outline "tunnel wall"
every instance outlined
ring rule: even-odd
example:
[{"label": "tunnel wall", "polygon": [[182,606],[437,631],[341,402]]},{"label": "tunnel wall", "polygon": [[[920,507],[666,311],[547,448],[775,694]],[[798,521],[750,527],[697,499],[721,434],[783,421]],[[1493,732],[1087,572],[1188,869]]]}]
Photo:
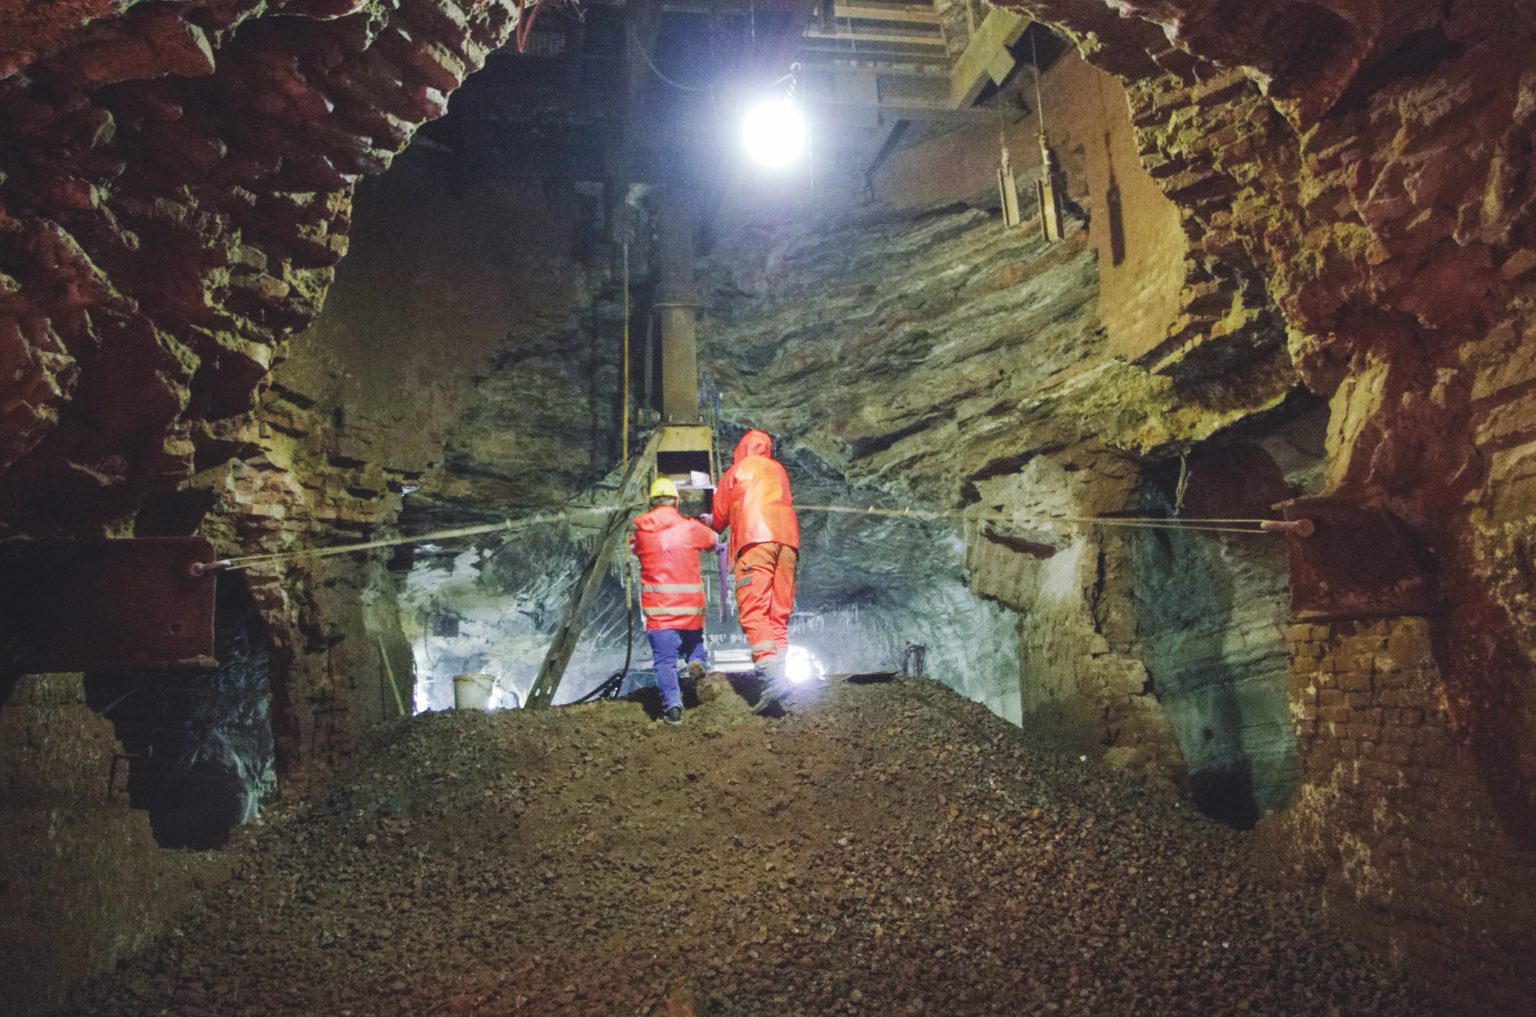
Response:
[{"label": "tunnel wall", "polygon": [[[1433,560],[1420,580],[1435,592],[1409,614],[1389,588],[1353,604],[1314,604],[1308,625],[1292,632],[1292,710],[1298,721],[1301,791],[1279,843],[1359,933],[1391,945],[1428,986],[1479,1011],[1523,1012],[1529,1001],[1532,905],[1526,893],[1535,863],[1536,744],[1529,736],[1536,686],[1532,579],[1527,564],[1533,523],[1532,412],[1536,212],[1528,166],[1536,126],[1528,52],[1536,30],[1530,10],[1497,2],[1434,3],[1355,0],[1270,5],[1259,15],[1245,3],[1162,0],[1116,4],[1120,17],[1087,0],[1009,3],[1074,31],[1088,59],[1130,82],[1132,118],[1143,163],[1182,212],[1187,233],[1264,285],[1283,317],[1290,354],[1310,389],[1332,400],[1324,493],[1350,506],[1393,514]],[[1192,359],[1226,344],[1224,333],[1193,337]],[[1406,561],[1405,552],[1387,542],[1377,553]]]},{"label": "tunnel wall", "polygon": [[[1165,195],[1140,163],[1125,87],[1119,79],[1082,59],[1071,47],[1043,74],[1040,88],[1050,146],[1064,169],[1070,198],[1081,201],[1091,212],[1086,242],[1098,254],[1098,316],[1115,355],[1134,360],[1157,349],[1175,327],[1192,252],[1177,205]],[[960,200],[994,205],[999,133],[997,122],[974,122],[901,149],[872,176],[875,197],[892,207],[915,210]],[[1031,109],[1023,115],[1011,110],[1005,117],[1004,137],[1019,186],[1021,202],[1031,207],[1039,161],[1040,114],[1034,110],[1034,92],[1026,88],[1022,97]],[[1029,75],[1029,67],[1021,66],[1017,74]]]},{"label": "tunnel wall", "polygon": [[[1466,720],[1445,696],[1446,678],[1437,661],[1435,623],[1422,617],[1400,616],[1327,624],[1295,624],[1286,632],[1291,656],[1290,703],[1302,761],[1301,790],[1291,808],[1269,822],[1288,866],[1323,886],[1332,909],[1350,926],[1372,930],[1393,956],[1409,965],[1433,963],[1441,994],[1483,1012],[1522,1013],[1529,1002],[1518,989],[1528,972],[1523,962],[1536,953],[1536,929],[1530,918],[1536,906],[1529,844],[1509,832],[1521,818],[1508,786],[1488,781],[1491,761],[1464,735]],[[1519,747],[1511,742],[1499,751],[1513,755]]]},{"label": "tunnel wall", "polygon": [[[1174,729],[1189,775],[1192,796],[1204,812],[1240,827],[1249,828],[1264,814],[1287,806],[1297,783],[1297,749],[1287,701],[1287,647],[1284,630],[1290,615],[1289,566],[1285,544],[1273,536],[1138,529],[1128,534],[1134,577],[1134,602],[1148,678]],[[1267,518],[1272,506],[1304,492],[1289,482],[1273,459],[1257,444],[1239,443],[1217,451],[1194,454],[1145,472],[1138,500],[1139,514],[1156,518]]]},{"label": "tunnel wall", "polygon": [[[231,458],[194,478],[211,505],[203,529],[223,545],[255,553],[367,540],[401,520],[418,532],[553,508],[606,470],[616,392],[613,348],[596,353],[588,272],[575,258],[581,221],[573,188],[462,176],[455,157],[426,146],[403,155],[392,174],[359,190],[353,228],[360,249],[338,272],[326,313],[275,367],[255,418],[230,427]],[[361,731],[399,713],[395,691],[410,710],[415,655],[398,610],[412,558],[384,551],[258,566],[244,572],[267,620],[278,655],[275,709],[281,771],[290,779],[340,763]]]},{"label": "tunnel wall", "polygon": [[[197,532],[210,509],[222,518],[206,527],[223,553],[344,535],[392,517],[387,472],[363,459],[331,459],[306,397],[270,384],[268,373],[293,336],[318,315],[336,264],[347,251],[355,182],[383,171],[421,123],[444,113],[447,94],[509,34],[517,16],[509,4],[207,3],[12,5],[0,12],[0,531],[6,538],[179,535]],[[155,936],[183,899],[198,867],[155,846],[147,817],[106,789],[114,749],[108,727],[73,693],[32,697],[28,687],[57,687],[55,679],[6,675],[3,751],[7,809],[5,979],[8,1003],[25,1010],[57,1001],[70,984],[109,965]],[[293,577],[257,573],[250,584],[274,639],[273,715],[280,766],[340,754],[357,723],[382,715],[366,640],[336,646],[367,584],[329,567]]]},{"label": "tunnel wall", "polygon": [[[801,219],[764,213],[733,222],[703,273],[712,293],[703,343],[708,372],[734,417],[788,438],[887,500],[1015,516],[1019,526],[965,526],[966,574],[974,592],[1015,612],[1019,661],[1018,718],[1039,733],[1124,767],[1165,788],[1186,781],[1183,757],[1142,659],[1129,546],[1120,535],[1051,526],[1041,516],[1079,517],[1134,509],[1142,459],[1171,456],[1261,413],[1289,415],[1294,375],[1278,332],[1229,348],[1223,378],[1149,369],[1171,335],[1217,318],[1212,293],[1239,307],[1246,297],[1226,281],[1199,288],[1189,281],[1210,259],[1186,240],[1176,206],[1125,151],[1131,131],[1124,89],[1070,55],[1054,64],[1045,86],[1074,112],[1055,121],[1070,193],[1081,209],[1062,244],[1043,243],[1035,221],[1006,231],[996,216],[990,176],[996,157],[996,129],[952,130],[891,154],[876,179],[880,205]],[[1104,271],[1116,272],[1104,209],[1111,169],[1136,200],[1122,205],[1120,227],[1151,250],[1179,249],[1174,266],[1135,286],[1119,275],[1108,299],[1163,307],[1163,321],[1146,320],[1113,336],[1104,322]],[[1029,117],[1017,126],[1014,148],[1029,152],[1035,123]],[[1274,695],[1284,697],[1284,654],[1272,660]]]},{"label": "tunnel wall", "polygon": [[43,1013],[62,1002],[68,988],[146,947],[195,895],[231,875],[230,861],[212,853],[163,851],[156,844],[147,812],[128,806],[128,786],[133,770],[144,761],[128,758],[108,719],[88,705],[81,674],[42,674],[13,678],[0,687],[0,817],[6,847],[0,853],[0,895],[7,918],[0,926],[0,982],[5,986],[7,1014]]},{"label": "tunnel wall", "polygon": [[218,424],[250,414],[254,391],[290,338],[318,315],[337,263],[347,250],[355,182],[385,170],[422,122],[443,115],[447,95],[506,38],[517,18],[510,4],[416,0],[385,8],[362,3],[255,5],[209,0],[200,3],[24,7],[0,12],[0,364],[4,365],[0,394],[0,529],[14,535],[130,533],[141,507],[158,503],[164,525],[196,526],[196,514],[179,493],[192,475],[232,452]]}]

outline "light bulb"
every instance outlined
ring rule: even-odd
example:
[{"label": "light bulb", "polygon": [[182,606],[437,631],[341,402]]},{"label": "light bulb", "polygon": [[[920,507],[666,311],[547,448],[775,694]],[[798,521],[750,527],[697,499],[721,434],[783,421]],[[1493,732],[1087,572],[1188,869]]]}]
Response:
[{"label": "light bulb", "polygon": [[742,139],[748,154],[756,162],[769,168],[784,168],[799,159],[806,147],[807,129],[805,121],[799,109],[790,98],[781,98],[759,102],[748,109],[742,121]]}]

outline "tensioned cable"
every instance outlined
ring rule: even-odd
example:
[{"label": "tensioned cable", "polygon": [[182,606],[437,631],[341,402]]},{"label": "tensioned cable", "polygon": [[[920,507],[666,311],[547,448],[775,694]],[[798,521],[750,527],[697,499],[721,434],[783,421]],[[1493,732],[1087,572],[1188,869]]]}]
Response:
[{"label": "tensioned cable", "polygon": [[[1263,535],[1291,532],[1296,524],[1260,518],[1069,516],[1018,516],[995,512],[940,511],[905,508],[817,504],[796,504],[796,511],[934,521],[939,520],[989,524],[1017,528],[1044,527],[1059,525]],[[281,551],[231,557],[192,567],[195,575],[216,570],[234,570],[304,558],[317,558],[419,543],[443,541],[494,533],[508,533],[528,527],[566,521],[581,516],[603,516],[637,507],[625,505],[611,505],[569,510],[488,524],[334,546]]]},{"label": "tensioned cable", "polygon": [[1033,80],[1036,98],[1036,115],[1040,134],[1043,138],[1046,134],[1045,118],[1041,90],[1040,70],[1036,43],[1036,34],[1033,30],[1030,34],[1031,54],[1031,61],[1033,72]]},{"label": "tensioned cable", "polygon": [[[1082,516],[1017,516],[1000,513],[980,513],[961,510],[947,511],[832,505],[799,504],[795,506],[797,511],[804,511],[931,520],[952,520],[966,522],[984,522],[1021,527],[1059,524],[1135,528],[1190,530],[1194,531],[1267,534],[1278,530],[1261,528],[1281,521],[1261,518],[1205,518]],[[1255,528],[1243,528],[1231,524],[1245,524]]]},{"label": "tensioned cable", "polygon": [[475,526],[442,530],[421,534],[386,538],[353,544],[282,551],[229,557],[195,568],[195,574],[213,570],[237,570],[256,565],[303,558],[332,556],[360,551],[428,542],[442,541],[500,532],[509,532],[531,526],[563,521],[582,515],[605,516],[624,509],[628,506],[598,506]]}]

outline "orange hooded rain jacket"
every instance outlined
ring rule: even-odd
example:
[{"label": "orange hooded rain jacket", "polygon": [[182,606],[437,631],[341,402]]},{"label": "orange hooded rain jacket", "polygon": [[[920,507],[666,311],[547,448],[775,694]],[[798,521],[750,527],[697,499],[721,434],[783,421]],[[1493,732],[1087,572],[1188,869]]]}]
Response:
[{"label": "orange hooded rain jacket", "polygon": [[718,532],[730,528],[729,559],[734,563],[743,549],[755,544],[775,542],[799,549],[799,523],[793,507],[789,479],[783,466],[771,457],[771,437],[760,430],[749,430],[738,443],[734,452],[733,464],[722,477],[713,497],[711,523]]}]

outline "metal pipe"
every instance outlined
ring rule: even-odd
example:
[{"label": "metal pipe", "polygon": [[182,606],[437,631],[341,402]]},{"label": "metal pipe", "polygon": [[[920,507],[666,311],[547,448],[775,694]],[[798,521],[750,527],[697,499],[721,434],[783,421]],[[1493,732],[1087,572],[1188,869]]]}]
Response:
[{"label": "metal pipe", "polygon": [[694,291],[694,257],[693,244],[694,210],[687,191],[676,185],[663,191],[660,213],[660,290],[656,304],[661,320],[661,359],[662,419],[669,423],[697,423],[699,415],[698,376],[696,342],[696,295]]}]

